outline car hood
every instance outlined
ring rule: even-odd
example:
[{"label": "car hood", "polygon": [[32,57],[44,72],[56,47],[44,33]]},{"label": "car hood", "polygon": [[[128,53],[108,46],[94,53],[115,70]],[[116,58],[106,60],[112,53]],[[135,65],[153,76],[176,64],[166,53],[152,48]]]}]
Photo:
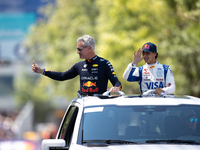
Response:
[{"label": "car hood", "polygon": [[68,150],[134,150],[132,149],[137,150],[169,150],[198,150],[200,149],[200,145],[196,145],[176,144],[144,144],[140,144],[138,145],[132,144],[130,145],[116,145],[100,146],[94,146],[90,147],[81,145],[71,145],[70,149]]}]

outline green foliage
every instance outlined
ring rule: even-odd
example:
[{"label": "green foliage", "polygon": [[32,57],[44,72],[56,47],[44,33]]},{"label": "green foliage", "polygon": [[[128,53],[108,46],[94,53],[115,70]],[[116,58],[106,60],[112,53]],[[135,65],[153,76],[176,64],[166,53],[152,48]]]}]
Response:
[{"label": "green foliage", "polygon": [[[49,70],[58,71],[65,71],[69,69],[72,65],[78,61],[80,61],[76,52],[76,47],[77,43],[76,42],[77,38],[86,34],[96,37],[96,34],[94,28],[96,23],[95,18],[98,12],[96,8],[95,1],[88,0],[86,1],[80,1],[82,0],[77,1],[69,0],[65,1],[59,0],[55,8],[49,7],[45,8],[43,11],[49,19],[47,20],[41,20],[39,24],[33,28],[31,33],[26,42],[26,44],[29,48],[29,51],[32,57],[32,60],[38,61],[45,61],[46,65],[40,67],[44,67]],[[54,93],[60,95],[64,95],[69,98],[76,97],[76,93],[79,88],[79,81],[78,77],[68,81],[61,82],[55,81],[48,79],[48,81],[44,83],[44,87],[51,87]],[[46,80],[44,76],[41,80]]]},{"label": "green foliage", "polygon": [[[133,55],[134,51],[141,47],[145,43],[150,41],[156,43],[158,39],[155,33],[159,33],[161,27],[158,26],[154,23],[160,23],[160,25],[164,25],[163,24],[162,16],[158,13],[164,12],[162,8],[165,8],[165,3],[158,1],[151,1],[147,0],[137,1],[133,1],[129,0],[125,1],[118,0],[107,2],[104,0],[100,0],[102,1],[98,1],[99,9],[100,9],[99,22],[97,27],[99,30],[99,41],[101,41],[100,46],[99,44],[99,49],[101,49],[101,54],[105,57],[109,59],[113,64],[119,79],[123,84],[123,90],[127,93],[131,94],[132,93],[139,93],[139,85],[136,83],[130,83],[126,81],[122,78],[123,73],[127,66],[133,59]],[[138,64],[142,66],[142,63]]]},{"label": "green foliage", "polygon": [[178,94],[185,93],[183,94],[188,94],[200,97],[200,76],[199,78],[200,73],[199,69],[200,65],[200,47],[199,43],[200,39],[200,1],[198,0],[191,0],[187,1],[177,0],[176,10],[173,16],[177,16],[181,19],[177,19],[175,23],[176,26],[175,31],[170,33],[170,39],[166,42],[168,42],[168,44],[165,48],[169,50],[164,53],[167,55],[171,58],[171,62],[174,64],[173,67],[175,77],[176,81],[176,86],[177,86],[176,90]]},{"label": "green foliage", "polygon": [[43,81],[41,81],[41,79],[36,78],[33,76],[31,76],[28,74],[23,70],[20,75],[15,81],[14,85],[16,90],[15,91],[16,99],[18,100],[17,102],[18,106],[22,106],[26,104],[26,102],[31,100],[34,104],[35,107],[34,108],[35,116],[34,121],[37,122],[43,122],[46,117],[46,114],[48,114],[54,110],[54,107],[51,102],[50,104],[49,101],[50,97],[53,98],[53,95],[50,95],[46,88],[44,87],[43,86]]},{"label": "green foliage", "polygon": [[[157,45],[159,54],[158,59],[160,63],[170,65],[175,76],[176,90],[175,94],[188,94],[200,97],[200,70],[200,48],[199,44],[200,38],[200,0],[169,0],[165,1],[159,0],[116,0],[112,1],[100,0],[79,0],[75,1],[71,0],[57,0],[57,5],[54,7],[51,5],[42,10],[46,15],[46,19],[40,21],[37,25],[33,27],[26,42],[32,60],[45,62],[45,66],[41,66],[49,70],[60,71],[65,71],[75,63],[79,61],[76,51],[76,41],[78,37],[88,34],[94,37],[96,41],[96,54],[109,60],[113,65],[119,79],[122,83],[124,92],[128,94],[133,94],[140,93],[138,84],[125,81],[122,76],[124,71],[133,58],[134,51],[141,47],[145,42],[152,42]],[[42,101],[46,99],[50,99],[52,95],[63,95],[69,98],[76,97],[76,93],[79,89],[79,78],[77,77],[74,79],[62,82],[54,81],[46,77],[40,75],[35,82],[30,85],[24,77],[23,81],[28,85],[24,86],[24,90],[19,89],[19,99],[26,99],[30,97],[34,100],[38,100],[37,94],[42,93],[50,96],[44,97],[43,99],[39,98]],[[31,89],[35,93],[29,93],[27,89]],[[137,65],[143,65],[144,61]]]},{"label": "green foliage", "polygon": [[[124,81],[122,77],[123,72],[128,64],[132,61],[134,52],[145,43],[150,41],[157,45],[159,54],[158,61],[161,63],[170,65],[174,73],[176,86],[176,90],[175,94],[188,94],[200,97],[200,89],[199,82],[200,84],[199,71],[199,64],[200,48],[199,44],[200,38],[200,8],[200,0],[185,1],[181,0],[157,1],[150,0],[134,1],[127,0],[125,1],[118,0],[107,2],[102,0],[97,2],[100,8],[99,23],[96,29],[99,29],[99,46],[101,50],[101,54],[110,60],[113,64],[116,70],[116,72],[120,80],[123,84],[123,90],[127,93],[134,93],[138,91],[140,85],[138,85]],[[137,65],[142,65],[145,63],[143,62]]]}]

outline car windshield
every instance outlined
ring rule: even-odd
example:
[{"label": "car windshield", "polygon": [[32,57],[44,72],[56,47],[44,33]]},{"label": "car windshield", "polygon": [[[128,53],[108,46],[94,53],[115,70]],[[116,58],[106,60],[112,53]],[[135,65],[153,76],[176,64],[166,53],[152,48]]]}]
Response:
[{"label": "car windshield", "polygon": [[173,142],[182,143],[194,143],[200,143],[200,125],[199,120],[200,110],[200,106],[189,105],[169,106],[154,106],[150,105],[146,106],[117,106],[112,105],[108,106],[88,107],[84,109],[83,124],[83,143],[87,143],[97,141],[126,141],[138,143],[158,143],[164,142],[168,143]]}]

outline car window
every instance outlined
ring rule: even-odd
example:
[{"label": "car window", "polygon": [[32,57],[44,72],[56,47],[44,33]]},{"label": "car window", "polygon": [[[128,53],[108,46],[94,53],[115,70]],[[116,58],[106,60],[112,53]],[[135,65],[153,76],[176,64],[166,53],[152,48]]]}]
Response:
[{"label": "car window", "polygon": [[196,142],[200,142],[200,124],[199,122],[200,106],[182,105],[178,106],[113,106],[91,107],[84,108],[83,138],[83,141],[100,140],[126,140],[138,142],[144,142],[148,140],[153,140],[158,139],[163,140],[174,139],[195,140]]},{"label": "car window", "polygon": [[66,144],[68,147],[71,141],[73,131],[77,115],[78,111],[78,107],[74,106],[71,106],[68,111],[66,115],[60,131],[58,138],[60,139],[64,139],[66,142]]}]

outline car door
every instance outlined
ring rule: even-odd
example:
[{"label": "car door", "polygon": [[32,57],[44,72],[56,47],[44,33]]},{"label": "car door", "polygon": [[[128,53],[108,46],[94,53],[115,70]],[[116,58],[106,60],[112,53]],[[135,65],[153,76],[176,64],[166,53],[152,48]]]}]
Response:
[{"label": "car door", "polygon": [[70,147],[71,139],[72,139],[72,135],[73,133],[76,120],[79,108],[77,106],[73,105],[71,106],[70,106],[66,114],[63,123],[62,121],[62,125],[58,136],[58,139],[64,139],[66,142],[66,147]]}]

